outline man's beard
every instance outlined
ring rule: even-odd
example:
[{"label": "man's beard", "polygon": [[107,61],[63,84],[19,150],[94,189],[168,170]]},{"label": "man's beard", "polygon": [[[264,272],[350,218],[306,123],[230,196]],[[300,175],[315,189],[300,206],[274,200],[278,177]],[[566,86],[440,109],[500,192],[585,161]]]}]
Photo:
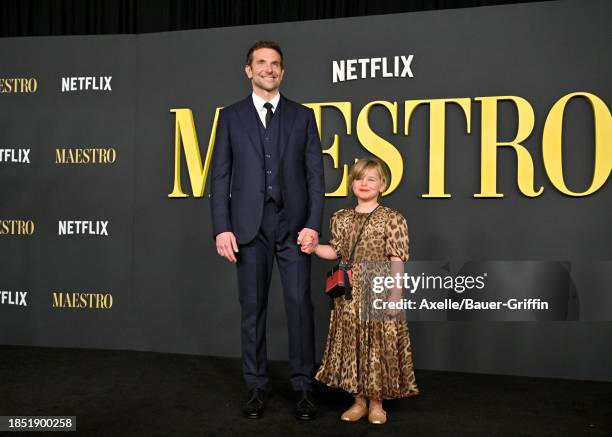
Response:
[{"label": "man's beard", "polygon": [[278,89],[279,85],[278,81],[270,82],[266,81],[265,78],[261,78],[258,85],[262,88],[267,91],[273,91],[277,89]]}]

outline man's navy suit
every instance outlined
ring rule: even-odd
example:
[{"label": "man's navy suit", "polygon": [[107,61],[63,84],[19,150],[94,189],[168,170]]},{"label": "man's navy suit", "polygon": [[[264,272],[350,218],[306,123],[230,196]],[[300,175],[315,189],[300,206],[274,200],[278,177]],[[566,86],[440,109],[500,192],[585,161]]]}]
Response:
[{"label": "man's navy suit", "polygon": [[234,233],[240,250],[236,255],[242,319],[242,353],[244,377],[249,389],[266,387],[267,381],[266,328],[267,300],[274,256],[276,256],[282,283],[289,331],[289,361],[292,385],[295,390],[311,390],[314,367],[314,339],[313,310],[310,294],[310,274],[311,256],[303,253],[296,243],[299,230],[303,228],[321,231],[325,189],[321,147],[313,111],[281,96],[267,127],[262,124],[251,96],[220,111],[213,155],[211,183],[211,209],[214,236],[229,231]]}]

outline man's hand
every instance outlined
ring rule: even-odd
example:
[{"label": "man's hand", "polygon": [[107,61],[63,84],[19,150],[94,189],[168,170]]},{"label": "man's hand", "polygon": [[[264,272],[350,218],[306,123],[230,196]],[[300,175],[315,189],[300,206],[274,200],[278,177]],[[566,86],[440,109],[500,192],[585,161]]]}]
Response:
[{"label": "man's hand", "polygon": [[233,233],[228,231],[229,232],[222,232],[216,236],[216,248],[219,255],[225,257],[229,261],[233,263],[237,261],[234,253],[238,252],[238,248],[235,236]]},{"label": "man's hand", "polygon": [[308,228],[303,228],[298,234],[297,242],[301,247],[302,252],[309,254],[313,252],[318,244],[319,243],[318,232],[312,229]]},{"label": "man's hand", "polygon": [[[312,243],[313,241],[313,237],[309,235],[307,236],[303,236],[301,240],[300,247],[301,251],[308,254],[313,252],[315,250],[313,249],[311,250]],[[314,244],[314,248],[318,247]]]}]

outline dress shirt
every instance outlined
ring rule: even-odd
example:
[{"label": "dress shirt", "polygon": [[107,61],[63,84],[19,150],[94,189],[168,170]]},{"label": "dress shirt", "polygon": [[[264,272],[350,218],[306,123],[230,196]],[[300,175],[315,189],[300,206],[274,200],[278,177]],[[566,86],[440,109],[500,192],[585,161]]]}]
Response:
[{"label": "dress shirt", "polygon": [[[252,95],[253,102],[259,116],[264,127],[266,127],[266,119],[267,109],[263,106],[267,101],[262,98],[254,93]],[[277,93],[275,97],[268,101],[272,104],[272,112],[275,113],[278,103],[280,99],[280,93]]]}]

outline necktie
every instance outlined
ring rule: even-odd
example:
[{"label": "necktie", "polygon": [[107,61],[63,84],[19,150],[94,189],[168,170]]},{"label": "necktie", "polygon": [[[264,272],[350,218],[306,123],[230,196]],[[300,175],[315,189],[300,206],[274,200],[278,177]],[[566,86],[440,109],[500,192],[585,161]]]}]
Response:
[{"label": "necktie", "polygon": [[273,115],[273,111],[272,110],[273,106],[270,102],[266,102],[263,106],[267,109],[267,111],[265,119],[265,124],[266,128],[268,127],[271,119]]}]

